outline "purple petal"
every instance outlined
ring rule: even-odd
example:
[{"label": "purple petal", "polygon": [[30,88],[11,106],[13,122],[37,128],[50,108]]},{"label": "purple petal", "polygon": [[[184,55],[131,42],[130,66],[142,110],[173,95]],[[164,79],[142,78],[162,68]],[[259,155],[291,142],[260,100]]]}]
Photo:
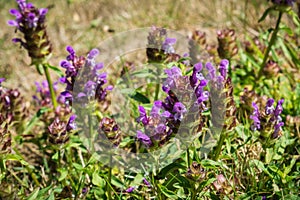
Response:
[{"label": "purple petal", "polygon": [[141,131],[139,129],[137,132],[137,136],[136,136],[138,140],[142,142],[145,146],[149,147],[152,143],[152,142],[149,136],[148,136]]},{"label": "purple petal", "polygon": [[13,20],[10,20],[6,23],[10,26],[20,27],[19,26],[19,25],[17,21]]}]

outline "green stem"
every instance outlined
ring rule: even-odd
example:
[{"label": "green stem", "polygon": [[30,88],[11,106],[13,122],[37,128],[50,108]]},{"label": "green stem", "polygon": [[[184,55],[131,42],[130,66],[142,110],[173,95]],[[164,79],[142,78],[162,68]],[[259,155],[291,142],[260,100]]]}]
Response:
[{"label": "green stem", "polygon": [[188,147],[187,150],[187,161],[188,169],[191,165],[190,154],[189,149]]},{"label": "green stem", "polygon": [[222,132],[218,141],[218,143],[214,153],[214,157],[213,160],[217,161],[219,157],[223,144],[226,138],[226,134],[227,136],[226,132]]},{"label": "green stem", "polygon": [[108,186],[107,184],[108,199],[111,200],[112,199],[111,192],[111,186],[112,172],[112,167],[111,169],[112,161],[112,155],[110,155],[110,162],[109,160],[110,164],[108,174]]},{"label": "green stem", "polygon": [[263,61],[260,67],[259,74],[258,72],[258,77],[259,79],[262,75],[262,73],[268,58],[268,56],[271,50],[271,48],[275,43],[277,36],[278,30],[279,32],[279,27],[283,12],[279,11],[278,20],[277,18],[276,26],[273,32],[269,43],[265,53]]},{"label": "green stem", "polygon": [[158,97],[160,88],[160,84],[158,83],[156,84],[155,95],[155,100],[158,100]]},{"label": "green stem", "polygon": [[50,93],[51,94],[51,98],[54,110],[56,109],[57,105],[56,97],[52,82],[49,71],[47,65],[48,64],[43,64],[43,67],[45,74],[48,84]]}]

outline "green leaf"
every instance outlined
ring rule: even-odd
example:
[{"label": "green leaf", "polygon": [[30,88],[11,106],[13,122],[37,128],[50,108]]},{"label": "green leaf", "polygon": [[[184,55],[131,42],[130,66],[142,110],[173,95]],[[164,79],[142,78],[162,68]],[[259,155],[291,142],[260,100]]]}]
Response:
[{"label": "green leaf", "polygon": [[42,109],[41,107],[28,123],[26,126],[26,127],[23,134],[27,134],[33,127],[36,123],[40,116],[42,116],[42,115],[52,109],[47,107],[42,107]]},{"label": "green leaf", "polygon": [[81,164],[76,163],[72,163],[73,166],[78,170],[83,170],[84,169]]},{"label": "green leaf", "polygon": [[35,189],[28,197],[27,200],[35,200],[37,198],[40,188]]},{"label": "green leaf", "polygon": [[159,187],[162,193],[167,197],[176,200],[174,199],[178,199],[178,196],[172,191],[168,190],[165,186],[161,185],[159,185]]},{"label": "green leaf", "polygon": [[61,77],[64,76],[64,73],[60,70],[61,69],[56,66],[53,66],[49,64],[47,64],[47,68],[48,67],[52,70],[59,76]]},{"label": "green leaf", "polygon": [[119,188],[125,188],[124,184],[117,178],[118,177],[113,176],[112,175],[111,184]]},{"label": "green leaf", "polygon": [[150,103],[150,100],[144,95],[138,92],[136,92],[132,95],[129,95],[131,98],[135,100],[144,104],[149,103]]},{"label": "green leaf", "polygon": [[97,174],[99,173],[95,171],[92,176],[92,183],[97,186],[102,187],[106,186],[105,185],[105,180]]},{"label": "green leaf", "polygon": [[262,22],[264,19],[265,21],[265,19],[269,13],[270,11],[275,10],[275,6],[271,6],[273,7],[268,7],[270,8],[266,9],[262,16],[258,21],[258,22]]},{"label": "green leaf", "polygon": [[43,65],[41,64],[37,64],[35,65],[36,69],[40,75],[43,75],[44,73]]},{"label": "green leaf", "polygon": [[54,192],[52,192],[46,200],[55,200]]},{"label": "green leaf", "polygon": [[206,160],[202,160],[200,164],[204,167],[207,168],[209,168],[214,169],[219,167],[220,166],[222,165],[220,163],[209,159],[204,159]]},{"label": "green leaf", "polygon": [[67,169],[59,169],[58,171],[60,172],[60,176],[58,180],[58,181],[62,181],[63,180],[67,177],[68,173]]},{"label": "green leaf", "polygon": [[167,174],[177,169],[186,169],[186,166],[176,163],[172,163],[168,165],[161,170],[157,176],[160,180],[161,179],[165,178]]}]

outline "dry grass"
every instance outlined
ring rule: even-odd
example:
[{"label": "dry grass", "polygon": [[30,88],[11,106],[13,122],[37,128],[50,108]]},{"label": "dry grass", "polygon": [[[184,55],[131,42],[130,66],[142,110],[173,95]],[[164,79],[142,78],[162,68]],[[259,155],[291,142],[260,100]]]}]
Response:
[{"label": "dry grass", "polygon": [[[138,1],[134,0],[100,0],[96,1],[88,0],[73,0],[71,3],[66,0],[58,1],[32,1],[38,7],[54,6],[50,11],[47,17],[48,21],[48,31],[53,44],[54,52],[51,62],[54,65],[58,65],[60,60],[64,59],[66,54],[64,46],[71,45],[81,54],[85,54],[90,48],[98,47],[101,42],[117,33],[137,28],[148,27],[152,25],[163,26],[169,29],[175,30],[187,35],[191,30],[198,29],[207,32],[211,40],[215,39],[215,33],[217,29],[228,27],[235,28],[240,38],[246,33],[255,34],[262,26],[266,26],[275,19],[270,19],[263,24],[258,24],[257,19],[262,13],[267,2],[259,0],[247,0],[243,1],[233,0],[213,0],[209,1],[197,0],[168,0],[152,1],[142,0]],[[3,17],[0,20],[1,27],[0,34],[0,43],[1,47],[0,56],[0,77],[6,77],[9,79],[5,84],[10,86],[19,87],[26,93],[32,94],[34,90],[34,81],[45,79],[37,74],[34,67],[28,67],[30,60],[26,52],[10,42],[12,38],[16,36],[12,27],[7,26],[6,21],[13,18],[10,14],[8,10],[16,6],[15,1],[0,1],[0,11]]]}]

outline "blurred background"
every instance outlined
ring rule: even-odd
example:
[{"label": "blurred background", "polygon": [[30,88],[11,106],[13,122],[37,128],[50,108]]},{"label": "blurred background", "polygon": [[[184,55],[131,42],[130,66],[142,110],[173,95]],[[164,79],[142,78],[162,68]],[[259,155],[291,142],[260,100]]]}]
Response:
[{"label": "blurred background", "polygon": [[[206,32],[208,41],[212,43],[217,43],[216,36],[217,29],[230,28],[235,29],[238,39],[242,39],[247,35],[255,36],[261,30],[266,27],[273,27],[276,17],[270,17],[262,23],[258,23],[258,21],[269,2],[260,0],[212,0],[208,1],[200,0],[161,0],[157,1],[139,0],[99,0],[95,1],[89,0],[50,0],[46,1],[36,0],[31,1],[37,8],[48,7],[49,9],[47,16],[48,33],[53,46],[53,55],[50,61],[51,64],[58,66],[60,61],[66,57],[67,53],[64,48],[68,45],[72,45],[79,54],[85,55],[89,50],[98,46],[104,40],[118,33],[137,28],[149,27],[153,25],[160,26],[177,31],[188,36],[194,30],[200,30]],[[8,80],[3,84],[13,87],[19,87],[23,93],[32,94],[35,89],[34,81],[41,81],[45,78],[37,74],[34,66],[30,66],[30,59],[25,50],[20,48],[19,44],[15,44],[11,42],[12,38],[17,37],[20,33],[15,34],[15,28],[7,25],[7,21],[15,17],[9,14],[9,9],[16,7],[16,2],[12,0],[8,1],[0,0],[0,10],[1,14],[0,23],[1,27],[0,32],[0,77],[4,77]],[[53,75],[54,80],[58,78],[54,73]],[[31,98],[31,94],[27,97]]]}]

